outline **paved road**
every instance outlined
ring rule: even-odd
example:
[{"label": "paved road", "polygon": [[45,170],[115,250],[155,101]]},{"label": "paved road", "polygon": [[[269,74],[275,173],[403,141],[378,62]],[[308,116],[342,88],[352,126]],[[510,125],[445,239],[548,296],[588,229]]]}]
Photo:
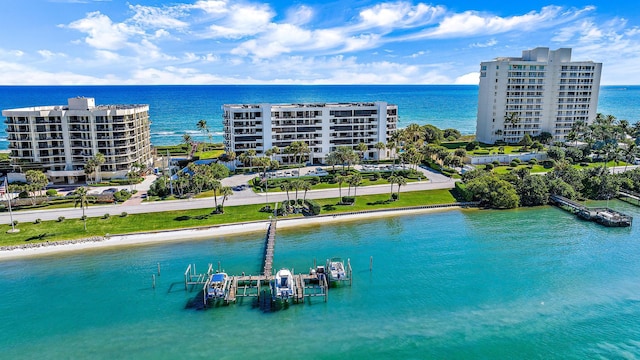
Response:
[{"label": "paved road", "polygon": [[[113,205],[101,205],[91,206],[85,210],[85,214],[90,217],[97,217],[108,213],[114,217],[124,212],[131,214],[159,212],[173,210],[182,210],[214,207],[213,198],[164,201],[154,202],[142,202],[140,196],[146,192],[145,185],[137,185],[139,193],[123,204]],[[280,202],[288,199],[285,192],[263,194],[256,194],[250,188],[236,192],[226,200],[225,206],[269,203]],[[82,216],[82,210],[78,208],[23,211],[13,212],[13,219],[22,222],[32,222],[37,219],[46,220],[54,220],[61,216],[68,218],[78,218]],[[425,181],[409,183],[402,187],[402,192],[423,190],[442,189],[454,188],[454,181],[449,178],[426,169],[419,169],[430,179]],[[335,197],[339,197],[339,189],[309,190],[306,198],[315,199]],[[358,188],[358,195],[363,195],[387,193],[391,190],[389,185],[377,185]],[[257,175],[236,175],[223,180],[223,184],[230,186],[246,183],[250,179]],[[10,224],[9,214],[2,212],[0,216],[0,223]],[[144,183],[151,184],[146,179]]]}]

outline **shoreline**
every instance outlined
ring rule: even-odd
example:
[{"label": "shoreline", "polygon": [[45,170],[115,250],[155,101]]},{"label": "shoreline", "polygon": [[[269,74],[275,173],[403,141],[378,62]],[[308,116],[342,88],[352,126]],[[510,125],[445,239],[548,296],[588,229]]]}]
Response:
[{"label": "shoreline", "polygon": [[[264,236],[270,222],[266,220],[258,222],[221,225],[206,228],[175,230],[118,235],[113,235],[102,240],[90,239],[67,243],[57,243],[46,245],[12,249],[0,251],[0,261],[76,252],[87,250],[102,249],[164,243],[207,239],[218,236],[244,234],[249,233],[262,232]],[[354,221],[365,219],[380,218],[456,210],[460,210],[464,206],[457,205],[455,206],[439,207],[412,209],[388,210],[383,211],[328,215],[315,217],[279,218],[277,228],[281,229],[305,227]]]}]

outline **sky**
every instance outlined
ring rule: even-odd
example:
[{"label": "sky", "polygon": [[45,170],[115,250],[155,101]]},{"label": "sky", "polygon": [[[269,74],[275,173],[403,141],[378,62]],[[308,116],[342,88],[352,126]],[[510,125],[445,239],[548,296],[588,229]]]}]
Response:
[{"label": "sky", "polygon": [[128,0],[2,0],[0,40],[0,85],[225,84],[477,84],[480,62],[506,56],[521,56],[523,50],[539,47],[572,48],[572,60],[603,62],[601,85],[640,85],[640,9],[631,1],[614,0],[593,2],[562,0],[557,2],[488,0],[484,1],[460,1],[442,0],[434,2],[400,1],[338,0],[263,1],[257,0],[178,0],[174,1]]}]

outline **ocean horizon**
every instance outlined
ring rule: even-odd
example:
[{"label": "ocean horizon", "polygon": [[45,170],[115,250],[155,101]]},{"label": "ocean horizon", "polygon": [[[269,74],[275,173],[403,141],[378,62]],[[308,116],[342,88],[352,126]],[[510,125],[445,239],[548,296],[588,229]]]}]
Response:
[{"label": "ocean horizon", "polygon": [[[183,134],[188,133],[197,140],[206,140],[196,126],[198,120],[205,119],[215,142],[223,142],[222,104],[267,103],[296,103],[315,102],[320,103],[385,101],[399,106],[399,127],[406,127],[409,123],[431,124],[443,129],[454,128],[465,134],[474,134],[476,126],[478,91],[478,85],[120,85],[98,86],[0,86],[0,110],[35,106],[66,105],[68,98],[82,96],[95,98],[97,104],[146,104],[150,105],[151,141],[154,145],[180,144]],[[601,86],[599,99],[598,112],[613,115],[620,119],[626,119],[633,123],[640,120],[640,85],[624,86]],[[0,130],[0,150],[7,150],[8,144],[5,125]]]}]

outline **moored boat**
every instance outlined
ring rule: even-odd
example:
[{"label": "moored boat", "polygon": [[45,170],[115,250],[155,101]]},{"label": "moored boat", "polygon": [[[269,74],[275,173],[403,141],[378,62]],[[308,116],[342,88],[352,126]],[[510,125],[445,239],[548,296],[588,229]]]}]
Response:
[{"label": "moored boat", "polygon": [[207,288],[207,298],[211,299],[220,298],[224,298],[226,294],[228,286],[227,285],[229,279],[227,273],[216,273],[212,274]]},{"label": "moored boat", "polygon": [[346,274],[344,265],[344,261],[340,258],[331,258],[328,263],[329,276],[332,281],[337,281],[346,280]]},{"label": "moored boat", "polygon": [[276,274],[274,284],[274,292],[273,297],[276,299],[280,299],[284,301],[287,301],[289,297],[293,297],[295,290],[295,283],[292,272],[287,269],[280,269]]}]

